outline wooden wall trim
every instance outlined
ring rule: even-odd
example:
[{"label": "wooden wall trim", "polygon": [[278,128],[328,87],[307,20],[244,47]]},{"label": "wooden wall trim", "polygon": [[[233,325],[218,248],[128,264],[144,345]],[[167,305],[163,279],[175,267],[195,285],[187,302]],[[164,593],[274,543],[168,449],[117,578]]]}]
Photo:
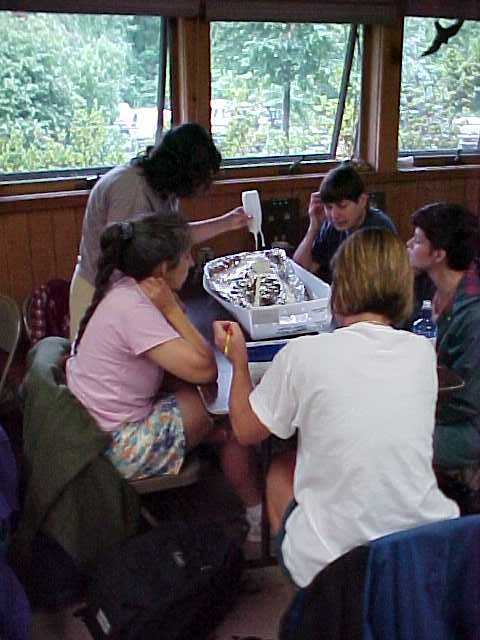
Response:
[{"label": "wooden wall trim", "polygon": [[[229,194],[239,194],[246,189],[257,188],[263,192],[272,193],[272,197],[281,197],[283,193],[289,193],[293,191],[309,189],[315,189],[325,175],[327,171],[300,175],[248,177],[237,179],[224,179],[215,181],[206,197]],[[410,168],[392,172],[361,172],[362,177],[367,185],[371,184],[380,185],[433,182],[453,180],[469,180],[480,181],[480,166],[475,165],[465,166],[427,168]],[[33,214],[39,211],[85,207],[90,191],[85,190],[66,191],[8,196],[0,196],[0,214],[23,212]],[[193,207],[196,200],[191,199]]]},{"label": "wooden wall trim", "polygon": [[378,172],[395,170],[398,158],[398,140],[400,93],[403,38],[403,20],[398,20],[395,26],[385,26],[373,25],[365,27],[362,85],[362,106],[360,126],[360,158],[365,161]]},{"label": "wooden wall trim", "polygon": [[212,20],[257,21],[308,22],[384,23],[393,21],[402,14],[402,9],[397,0],[371,0],[367,3],[355,0],[214,0],[205,0],[205,11],[207,19]]},{"label": "wooden wall trim", "polygon": [[200,0],[163,0],[119,0],[103,0],[99,4],[98,0],[36,0],[28,2],[24,0],[1,0],[0,5],[0,10],[47,12],[64,13],[79,13],[96,14],[100,13],[111,14],[129,14],[175,16],[194,16],[200,13]]},{"label": "wooden wall trim", "polygon": [[[81,232],[88,190],[78,190],[74,193],[64,192],[34,196],[12,196],[0,198],[0,291],[15,298],[20,304],[34,286],[53,278],[70,278],[75,264]],[[385,210],[392,218],[402,239],[407,241],[412,232],[410,216],[412,212],[429,202],[444,200],[461,203],[480,215],[480,167],[456,167],[433,170],[412,168],[399,172],[384,173],[362,172],[368,190],[383,193],[385,197]],[[316,190],[324,173],[259,179],[221,180],[214,183],[209,193],[197,198],[185,200],[181,207],[192,221],[220,215],[240,204],[242,190],[257,188],[264,200],[276,198],[293,198],[298,200],[301,216],[300,225],[306,225],[308,202],[312,191]],[[244,229],[210,239],[207,243],[216,256],[253,249],[252,236]]]},{"label": "wooden wall trim", "polygon": [[480,4],[479,0],[405,0],[404,14],[414,16],[457,18],[462,18],[474,20],[480,19]]},{"label": "wooden wall trim", "polygon": [[79,207],[86,203],[89,194],[89,190],[75,190],[77,191],[30,194],[11,196],[4,196],[0,197],[0,215],[6,213],[18,213],[22,212],[34,214],[36,211],[48,209],[51,210]]},{"label": "wooden wall trim", "polygon": [[210,99],[211,95],[210,80],[210,25],[200,18],[178,18],[176,35],[177,39],[176,48],[178,55],[177,79],[178,84],[179,112],[181,122],[198,122],[210,131]]}]

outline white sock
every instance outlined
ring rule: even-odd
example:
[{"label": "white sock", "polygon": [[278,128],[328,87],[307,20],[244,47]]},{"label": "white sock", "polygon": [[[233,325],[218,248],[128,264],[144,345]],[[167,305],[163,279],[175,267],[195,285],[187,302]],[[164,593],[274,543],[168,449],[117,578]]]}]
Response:
[{"label": "white sock", "polygon": [[258,524],[261,522],[262,514],[262,504],[261,502],[256,505],[246,507],[246,520],[250,525],[254,524]]}]

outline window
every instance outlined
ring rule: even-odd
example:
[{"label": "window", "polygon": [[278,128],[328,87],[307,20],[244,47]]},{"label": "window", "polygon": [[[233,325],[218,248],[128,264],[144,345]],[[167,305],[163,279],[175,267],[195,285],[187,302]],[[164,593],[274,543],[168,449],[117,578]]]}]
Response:
[{"label": "window", "polygon": [[[351,156],[354,151],[360,104],[361,58],[361,42],[357,28],[347,24],[280,23],[255,22],[214,22],[211,26],[211,118],[212,134],[222,153],[226,164],[278,157],[330,158]],[[348,71],[343,82],[344,68]]]},{"label": "window", "polygon": [[[111,166],[126,161],[154,142],[158,118],[159,82],[163,45],[161,17],[0,12],[0,83],[2,90],[0,97],[0,179],[26,176],[74,174],[86,168]],[[170,125],[169,97],[167,93],[163,115],[165,127]]]},{"label": "window", "polygon": [[[422,53],[431,46],[436,34],[434,19],[418,18],[406,18],[405,22],[399,136],[399,151],[405,155],[411,154],[440,153],[460,149],[464,152],[479,152],[480,134],[480,22],[465,22],[458,33],[435,53],[422,57]],[[449,20],[440,20],[445,28],[453,23]]]}]

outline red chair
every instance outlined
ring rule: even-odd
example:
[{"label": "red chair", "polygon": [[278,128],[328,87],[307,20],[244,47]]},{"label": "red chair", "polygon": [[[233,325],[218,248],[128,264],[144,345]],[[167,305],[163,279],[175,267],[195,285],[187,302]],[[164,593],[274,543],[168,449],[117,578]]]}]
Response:
[{"label": "red chair", "polygon": [[23,304],[23,320],[27,336],[32,346],[41,339],[48,336],[59,336],[69,339],[69,295],[70,283],[62,279],[53,279],[44,284],[37,286]]}]

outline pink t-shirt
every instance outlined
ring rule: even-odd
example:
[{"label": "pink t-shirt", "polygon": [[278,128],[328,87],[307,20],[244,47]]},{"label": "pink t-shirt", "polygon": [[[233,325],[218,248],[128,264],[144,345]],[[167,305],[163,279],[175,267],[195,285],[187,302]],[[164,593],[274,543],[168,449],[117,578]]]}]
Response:
[{"label": "pink t-shirt", "polygon": [[88,410],[103,430],[108,431],[117,430],[122,424],[142,420],[152,412],[155,397],[163,380],[163,369],[144,355],[147,350],[180,336],[150,301],[133,279],[124,277],[113,285],[96,309],[87,326],[76,355],[68,359],[66,367],[68,388]]}]

